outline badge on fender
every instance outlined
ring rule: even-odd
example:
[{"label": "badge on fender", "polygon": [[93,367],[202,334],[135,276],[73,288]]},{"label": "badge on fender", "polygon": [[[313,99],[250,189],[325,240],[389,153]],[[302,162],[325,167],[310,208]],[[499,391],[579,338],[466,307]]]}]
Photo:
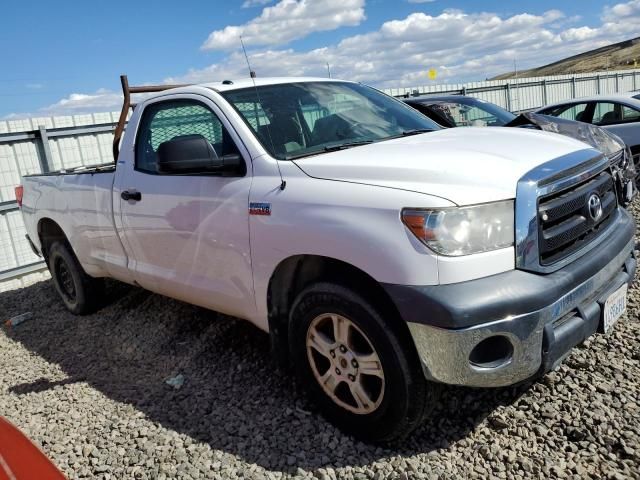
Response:
[{"label": "badge on fender", "polygon": [[267,216],[271,215],[271,203],[250,202],[249,207],[249,215],[262,215]]}]

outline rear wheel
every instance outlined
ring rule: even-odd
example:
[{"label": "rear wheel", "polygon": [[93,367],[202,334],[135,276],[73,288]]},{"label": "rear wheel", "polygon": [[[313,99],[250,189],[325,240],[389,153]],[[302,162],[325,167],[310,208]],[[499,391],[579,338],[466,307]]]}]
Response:
[{"label": "rear wheel", "polygon": [[96,279],[88,276],[66,243],[56,241],[49,250],[48,257],[48,265],[55,288],[69,311],[75,314],[82,315],[92,313],[99,309],[103,298],[104,286],[102,279]]},{"label": "rear wheel", "polygon": [[293,304],[290,327],[290,349],[294,366],[299,379],[307,388],[325,416],[345,431],[366,440],[382,442],[393,442],[402,439],[418,426],[424,417],[434,406],[438,387],[426,381],[414,348],[401,334],[389,325],[372,305],[353,291],[335,284],[319,283],[304,290]]}]

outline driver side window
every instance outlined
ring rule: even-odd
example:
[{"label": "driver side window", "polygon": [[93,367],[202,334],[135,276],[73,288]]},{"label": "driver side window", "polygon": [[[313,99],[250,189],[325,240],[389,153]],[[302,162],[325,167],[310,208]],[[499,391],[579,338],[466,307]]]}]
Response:
[{"label": "driver side window", "polygon": [[140,171],[151,173],[158,173],[157,163],[157,153],[159,146],[163,143],[179,137],[198,135],[203,137],[210,142],[219,157],[231,153],[237,153],[237,149],[222,123],[216,115],[204,105],[192,100],[173,100],[175,101],[160,102],[148,106],[143,113],[136,143],[135,168]]}]

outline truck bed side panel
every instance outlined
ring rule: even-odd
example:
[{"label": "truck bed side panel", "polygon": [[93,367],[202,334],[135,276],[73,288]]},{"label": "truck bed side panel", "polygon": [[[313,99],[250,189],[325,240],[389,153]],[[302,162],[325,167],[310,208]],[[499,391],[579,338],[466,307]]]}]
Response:
[{"label": "truck bed side panel", "polygon": [[38,230],[39,223],[45,219],[50,219],[59,225],[67,237],[79,261],[88,274],[98,277],[111,276],[126,281],[130,281],[126,267],[127,263],[126,256],[114,227],[113,221],[112,188],[114,177],[113,172],[91,174],[32,176],[24,178],[25,190],[23,208],[23,213],[29,236],[40,250],[41,246]]}]

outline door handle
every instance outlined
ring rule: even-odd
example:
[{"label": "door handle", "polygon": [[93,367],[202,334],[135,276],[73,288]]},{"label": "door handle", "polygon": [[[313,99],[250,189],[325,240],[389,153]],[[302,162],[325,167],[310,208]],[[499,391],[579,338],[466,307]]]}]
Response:
[{"label": "door handle", "polygon": [[141,201],[142,197],[141,193],[137,191],[128,191],[126,190],[121,192],[121,198],[126,201]]}]

